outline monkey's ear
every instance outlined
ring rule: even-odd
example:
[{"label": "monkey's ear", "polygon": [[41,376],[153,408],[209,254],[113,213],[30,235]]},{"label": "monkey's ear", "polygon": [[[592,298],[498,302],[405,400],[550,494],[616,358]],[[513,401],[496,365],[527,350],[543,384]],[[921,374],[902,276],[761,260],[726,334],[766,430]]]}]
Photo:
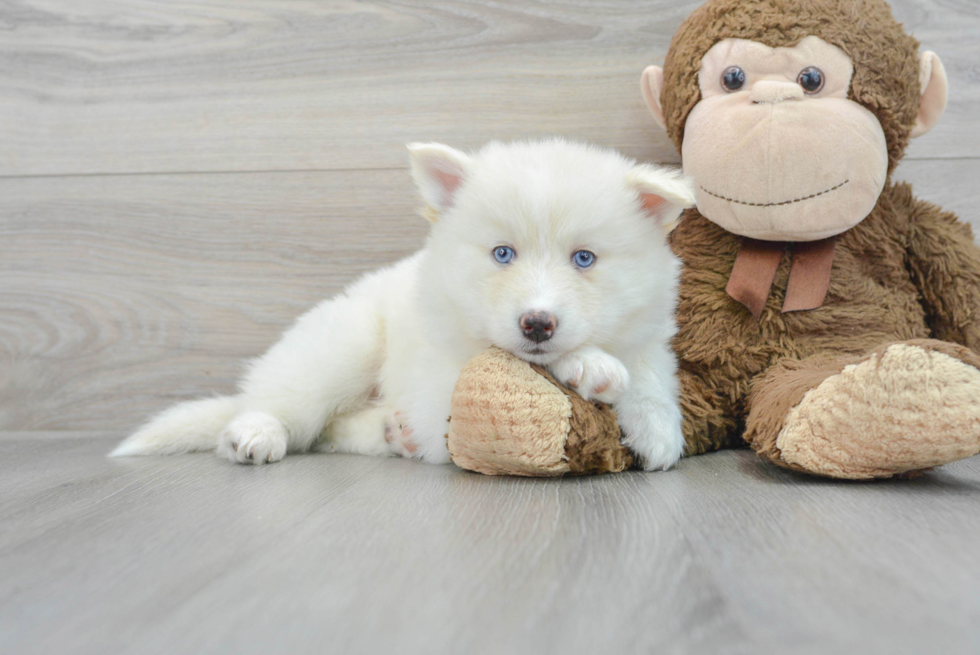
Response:
[{"label": "monkey's ear", "polygon": [[412,143],[407,146],[410,152],[411,170],[413,178],[424,200],[430,207],[438,212],[445,210],[453,205],[456,193],[469,174],[472,162],[471,158],[464,153],[448,146],[436,143]]},{"label": "monkey's ear", "polygon": [[664,72],[662,68],[657,66],[649,66],[643,72],[641,78],[641,91],[648,107],[654,119],[660,127],[666,130],[662,106],[660,99],[663,86]]},{"label": "monkey's ear", "polygon": [[683,210],[695,206],[695,197],[693,180],[683,175],[680,171],[648,165],[638,165],[631,170],[627,177],[627,185],[638,194],[643,210],[657,222],[666,232],[670,232],[676,225]]},{"label": "monkey's ear", "polygon": [[948,84],[944,67],[939,57],[933,51],[925,51],[920,56],[920,86],[921,92],[919,110],[915,125],[910,135],[913,138],[923,135],[932,129],[939,120],[946,108],[948,92]]}]

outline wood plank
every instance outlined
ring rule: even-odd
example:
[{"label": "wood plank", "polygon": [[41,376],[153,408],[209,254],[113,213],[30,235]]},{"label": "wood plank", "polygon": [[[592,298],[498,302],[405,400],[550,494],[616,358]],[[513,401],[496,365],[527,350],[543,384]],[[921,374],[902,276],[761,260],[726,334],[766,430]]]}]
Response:
[{"label": "wood plank", "polygon": [[0,476],[0,652],[305,652],[327,648],[339,652],[820,652],[973,653],[980,642],[976,514],[980,495],[980,457],[960,462],[913,481],[856,484],[806,478],[766,465],[749,451],[732,451],[685,460],[674,471],[559,480],[491,478],[405,460],[333,455],[302,455],[262,468],[236,466],[207,454],[109,461],[104,455],[118,434],[62,435],[23,433],[1,437],[9,476]]},{"label": "wood plank", "polygon": [[[341,652],[376,652],[396,647],[401,652],[484,652],[489,645],[504,652],[543,651],[555,644],[601,646],[614,634],[625,647],[677,649],[678,644],[738,643],[739,627],[730,624],[713,588],[686,554],[688,546],[667,511],[632,493],[638,479],[625,475],[609,485],[545,485],[533,480],[495,480],[409,461],[337,456],[298,457],[260,471],[247,471],[207,455],[122,461],[104,459],[105,439],[42,441],[43,452],[29,435],[23,442],[30,451],[15,460],[21,470],[46,462],[45,488],[0,509],[5,530],[0,545],[0,613],[9,630],[6,652],[28,642],[41,651],[71,642],[73,653],[164,645],[170,650],[257,652],[276,645],[308,648],[326,638]],[[636,630],[631,626],[652,623],[658,629]],[[590,622],[566,620],[587,612]],[[707,621],[702,614],[707,607],[717,612]],[[603,601],[616,589],[616,603]]]},{"label": "wood plank", "polygon": [[[197,171],[314,170],[402,167],[402,143],[433,139],[472,149],[489,140],[555,133],[594,141],[646,160],[677,161],[677,154],[647,114],[638,92],[638,75],[647,64],[661,63],[674,30],[699,0],[588,1],[572,3],[330,2],[262,0],[216,3],[91,0],[83,3],[52,0],[25,0],[0,6],[0,63],[0,175]],[[980,81],[975,74],[975,54],[980,46],[980,8],[963,0],[897,0],[894,11],[925,44],[943,57],[952,82],[949,113],[933,133],[913,144],[909,157],[960,157],[980,155],[975,107],[980,106]]]},{"label": "wood plank", "polygon": [[[180,399],[232,391],[244,359],[261,354],[294,318],[318,301],[339,291],[357,276],[405,256],[422,245],[427,223],[415,214],[416,199],[406,170],[311,173],[131,176],[0,180],[0,341],[0,429],[132,429],[151,414]],[[921,197],[960,211],[978,227],[980,160],[905,162],[897,176],[914,181]]]},{"label": "wood plank", "polygon": [[329,173],[0,180],[0,356],[0,425],[22,429],[102,429],[134,426],[175,398],[232,391],[244,358],[261,354],[296,316],[362,274],[419,249],[428,224],[414,212],[417,202],[406,170]]},{"label": "wood plank", "polygon": [[974,618],[980,601],[976,588],[980,567],[969,545],[979,527],[971,518],[980,508],[980,456],[958,462],[914,480],[895,480],[868,484],[810,478],[772,467],[747,450],[715,454],[721,460],[698,457],[684,461],[683,474],[647,480],[659,490],[663,503],[688,520],[684,528],[697,561],[706,564],[749,628],[749,640],[769,640],[778,647],[755,651],[817,653],[878,651],[972,653],[980,646],[980,631]]}]

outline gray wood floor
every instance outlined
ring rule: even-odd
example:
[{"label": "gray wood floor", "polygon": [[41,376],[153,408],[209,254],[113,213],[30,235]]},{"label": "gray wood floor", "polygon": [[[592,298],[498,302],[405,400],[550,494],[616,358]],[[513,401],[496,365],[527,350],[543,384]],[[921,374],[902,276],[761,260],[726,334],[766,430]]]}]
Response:
[{"label": "gray wood floor", "polygon": [[[808,479],[767,467],[743,450],[693,458],[671,472],[556,481],[493,479],[404,461],[321,455],[291,458],[261,470],[233,466],[208,455],[126,461],[105,459],[108,449],[146,416],[178,400],[232,389],[243,358],[259,354],[296,315],[361,274],[416,250],[426,234],[406,169],[405,142],[434,139],[467,149],[491,140],[555,133],[596,142],[646,160],[677,162],[677,155],[646,113],[638,92],[639,71],[662,60],[674,29],[699,0],[596,0],[528,2],[211,1],[16,0],[0,3],[0,652],[523,652],[980,652],[980,457],[952,465],[916,480],[855,485]],[[917,192],[980,227],[980,4],[971,0],[893,0],[895,14],[945,64],[951,80],[950,109],[936,130],[914,143],[895,177],[913,182]]]},{"label": "gray wood floor", "polygon": [[3,436],[4,472],[0,489],[0,652],[446,652],[649,652],[730,653],[837,652],[976,653],[980,647],[980,560],[977,556],[980,458],[960,462],[916,480],[857,485],[805,478],[764,465],[749,451],[733,451],[684,460],[673,472],[559,480],[499,479],[404,460],[324,455],[296,456],[263,468],[242,468],[207,454],[113,461],[103,457],[118,433],[27,433]]}]

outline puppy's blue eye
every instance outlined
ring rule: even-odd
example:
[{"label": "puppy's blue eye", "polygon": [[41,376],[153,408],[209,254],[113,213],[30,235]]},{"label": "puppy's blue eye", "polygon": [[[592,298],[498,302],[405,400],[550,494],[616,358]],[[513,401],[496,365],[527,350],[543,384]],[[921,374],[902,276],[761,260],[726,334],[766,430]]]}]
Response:
[{"label": "puppy's blue eye", "polygon": [[586,250],[580,250],[573,253],[572,260],[576,266],[583,269],[591,267],[594,263],[596,258],[595,254]]},{"label": "puppy's blue eye", "polygon": [[507,264],[515,257],[515,251],[511,248],[507,246],[499,246],[494,249],[493,254],[496,261],[502,264]]}]

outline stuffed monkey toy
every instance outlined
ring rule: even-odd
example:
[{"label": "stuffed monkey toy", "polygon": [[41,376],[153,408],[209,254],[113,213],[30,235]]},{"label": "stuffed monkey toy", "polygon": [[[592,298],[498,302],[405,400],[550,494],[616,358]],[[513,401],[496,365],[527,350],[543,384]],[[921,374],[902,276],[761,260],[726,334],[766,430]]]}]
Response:
[{"label": "stuffed monkey toy", "polygon": [[698,208],[688,211],[670,237],[672,246],[684,262],[675,346],[680,362],[685,433],[689,455],[747,442],[762,458],[797,471],[848,479],[882,478],[929,468],[980,452],[980,255],[969,228],[952,214],[914,197],[908,184],[894,184],[890,178],[909,141],[933,128],[946,106],[946,78],[940,59],[903,31],[884,0],[710,0],[694,12],[675,34],[663,68],[647,68],[641,86],[651,111],[681,152],[684,169],[695,181]]},{"label": "stuffed monkey toy", "polygon": [[[940,59],[904,32],[883,0],[709,0],[689,16],[674,37],[663,68],[649,67],[640,84],[651,113],[680,150],[685,173],[695,178],[697,207],[686,212],[670,237],[671,246],[683,261],[676,339],[687,455],[748,444],[765,460],[799,472],[844,479],[885,478],[926,469],[980,453],[980,254],[969,228],[952,214],[912,196],[910,185],[892,183],[891,176],[909,141],[933,128],[946,107],[946,78]],[[481,380],[492,385],[498,376],[468,376],[465,388],[453,405],[471,417],[475,401],[487,417],[495,415],[494,400],[473,392]],[[455,429],[450,421],[450,453],[475,441],[514,438],[472,422]],[[551,474],[533,466],[521,471],[502,471],[498,448],[483,460],[484,472]],[[523,461],[547,439],[539,439],[519,453]],[[548,432],[553,443],[566,442],[561,426]]]}]

